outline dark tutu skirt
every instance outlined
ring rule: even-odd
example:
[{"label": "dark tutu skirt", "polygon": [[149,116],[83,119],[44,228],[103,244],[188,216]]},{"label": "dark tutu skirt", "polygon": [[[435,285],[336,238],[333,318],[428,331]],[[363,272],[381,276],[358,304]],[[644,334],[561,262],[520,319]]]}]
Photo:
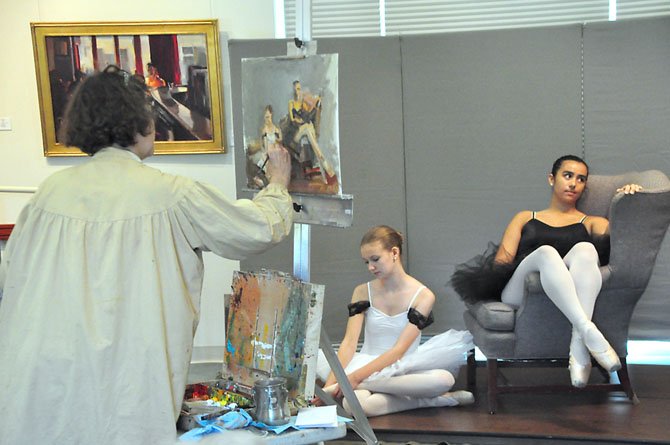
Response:
[{"label": "dark tutu skirt", "polygon": [[498,250],[498,245],[490,242],[486,250],[483,254],[478,255],[464,263],[457,265],[449,283],[464,301],[471,304],[486,300],[500,300],[502,291],[512,275],[518,264],[516,261],[508,264],[495,263],[495,256]]},{"label": "dark tutu skirt", "polygon": [[[495,258],[499,245],[489,242],[487,249],[483,254],[476,256],[465,263],[457,265],[449,283],[463,300],[468,303],[474,304],[480,301],[500,300],[502,291],[521,261],[527,255],[517,255],[514,261],[508,264],[495,263]],[[600,266],[608,264],[610,251],[610,235],[594,235],[591,241],[594,245],[599,255],[599,262]]]}]

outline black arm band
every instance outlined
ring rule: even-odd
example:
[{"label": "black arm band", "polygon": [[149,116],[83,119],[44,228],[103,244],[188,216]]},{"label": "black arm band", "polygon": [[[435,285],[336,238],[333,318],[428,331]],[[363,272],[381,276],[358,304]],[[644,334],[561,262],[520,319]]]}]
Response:
[{"label": "black arm band", "polygon": [[414,308],[410,308],[407,315],[409,322],[417,326],[421,330],[430,325],[434,322],[434,319],[432,311],[427,318]]},{"label": "black arm band", "polygon": [[351,303],[346,307],[348,307],[349,317],[359,314],[366,311],[370,306],[370,302],[366,300],[363,300],[352,303]]}]

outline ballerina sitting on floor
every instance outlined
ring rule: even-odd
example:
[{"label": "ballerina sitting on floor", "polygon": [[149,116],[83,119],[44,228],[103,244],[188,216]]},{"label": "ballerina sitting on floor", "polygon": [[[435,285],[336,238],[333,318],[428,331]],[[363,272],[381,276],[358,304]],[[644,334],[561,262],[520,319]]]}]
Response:
[{"label": "ballerina sitting on floor", "polygon": [[[349,317],[344,338],[338,352],[338,356],[366,416],[377,416],[416,408],[464,405],[474,403],[473,395],[466,391],[449,392],[453,387],[458,370],[465,362],[466,352],[473,348],[472,337],[468,331],[451,330],[435,336],[420,346],[421,330],[433,322],[432,309],[436,296],[425,286],[405,272],[401,261],[402,234],[387,226],[377,226],[367,232],[361,242],[361,255],[370,272],[375,276],[374,280],[356,287],[349,305]],[[320,378],[325,380],[324,390],[337,398],[343,394],[321,351],[320,350],[318,372]],[[360,353],[356,351],[363,324],[365,328],[364,342]],[[344,400],[344,408],[350,412],[350,405]]]}]

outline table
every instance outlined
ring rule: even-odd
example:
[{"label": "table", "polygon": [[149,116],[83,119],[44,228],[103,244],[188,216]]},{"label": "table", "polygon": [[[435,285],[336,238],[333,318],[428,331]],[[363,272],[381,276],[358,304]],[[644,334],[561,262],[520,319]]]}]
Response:
[{"label": "table", "polygon": [[[237,433],[244,432],[249,439],[244,441],[245,444],[251,442],[266,445],[299,445],[314,444],[344,437],[347,433],[346,424],[341,421],[336,428],[314,428],[298,430],[291,428],[279,434],[254,428],[242,430],[233,430]],[[233,444],[228,434],[224,433],[215,433],[205,436],[207,445],[237,445],[241,438],[237,435]],[[198,442],[177,442],[182,444],[196,443]],[[264,434],[259,436],[259,432]]]},{"label": "table", "polygon": [[265,443],[269,445],[293,445],[312,444],[344,437],[347,432],[345,423],[340,422],[336,428],[314,428],[298,430],[290,429],[280,434],[270,433],[263,437]]}]

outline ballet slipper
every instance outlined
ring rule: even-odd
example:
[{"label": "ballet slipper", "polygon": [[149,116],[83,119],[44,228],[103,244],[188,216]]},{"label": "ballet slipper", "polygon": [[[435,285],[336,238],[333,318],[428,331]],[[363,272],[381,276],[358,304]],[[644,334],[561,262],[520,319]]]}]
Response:
[{"label": "ballet slipper", "polygon": [[611,346],[604,337],[603,335],[592,322],[588,322],[585,329],[582,332],[582,336],[585,345],[595,360],[609,373],[619,370],[622,367],[618,356]]},{"label": "ballet slipper", "polygon": [[591,356],[581,336],[576,329],[573,328],[570,346],[569,370],[571,378],[572,385],[578,388],[582,388],[585,387],[589,379],[592,366],[591,361]]},{"label": "ballet slipper", "polygon": [[471,392],[462,390],[452,392],[448,392],[438,397],[438,399],[450,399],[454,401],[454,404],[450,403],[446,406],[461,406],[470,405],[474,403],[474,397]]}]

